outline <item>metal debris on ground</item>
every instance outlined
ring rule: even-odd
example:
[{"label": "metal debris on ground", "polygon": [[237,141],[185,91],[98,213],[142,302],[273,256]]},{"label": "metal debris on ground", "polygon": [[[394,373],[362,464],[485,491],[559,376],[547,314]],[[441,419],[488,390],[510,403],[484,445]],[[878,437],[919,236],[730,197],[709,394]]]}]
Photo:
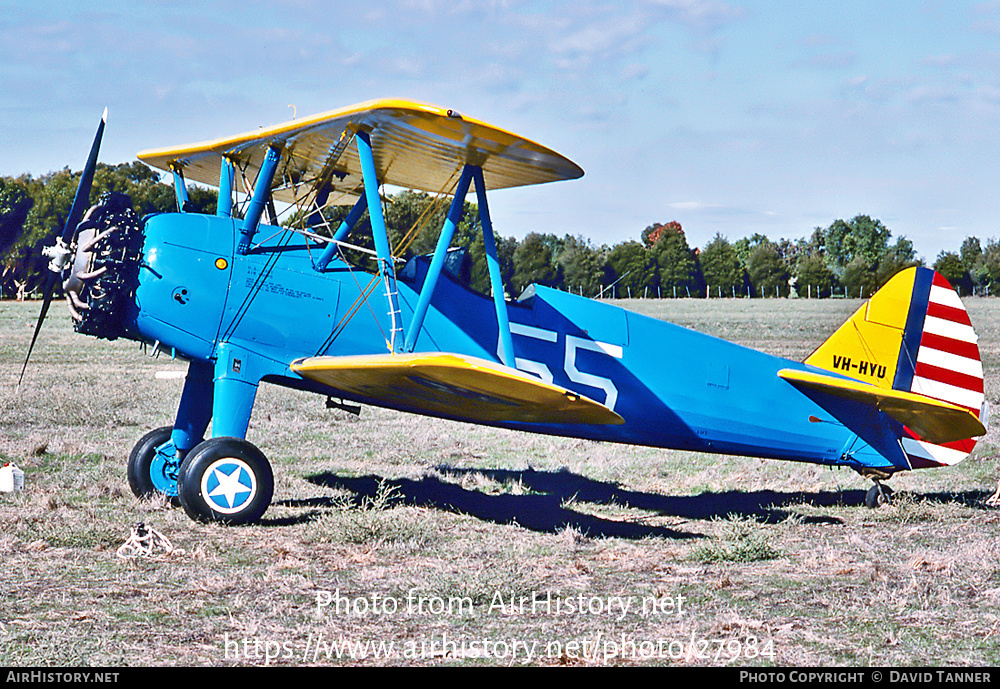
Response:
[{"label": "metal debris on ground", "polygon": [[117,549],[117,556],[121,558],[148,557],[158,554],[169,554],[174,550],[168,539],[159,532],[143,523],[138,523],[133,527],[131,537]]}]

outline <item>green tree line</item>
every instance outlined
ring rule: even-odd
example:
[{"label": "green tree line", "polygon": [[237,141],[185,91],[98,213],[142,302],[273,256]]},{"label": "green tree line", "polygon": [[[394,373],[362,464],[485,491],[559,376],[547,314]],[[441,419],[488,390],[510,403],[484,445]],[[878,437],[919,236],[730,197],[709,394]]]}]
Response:
[{"label": "green tree line", "polygon": [[[0,177],[0,296],[7,298],[26,295],[36,286],[47,267],[48,260],[42,256],[42,248],[52,244],[62,231],[82,173],[65,169],[38,177],[26,174],[16,177]],[[121,192],[129,195],[137,212],[141,215],[177,209],[173,187],[162,183],[158,174],[140,162],[113,166],[99,164],[95,172],[90,197],[91,204],[96,203],[103,192]],[[204,212],[215,212],[216,192],[194,187],[190,191],[192,209]]]},{"label": "green tree line", "polygon": [[[533,232],[520,239],[497,236],[497,251],[506,292],[515,297],[533,282],[590,297],[790,297],[869,296],[902,268],[924,264],[904,235],[894,239],[883,222],[862,214],[847,220],[839,219],[801,239],[771,239],[758,233],[731,241],[720,233],[702,247],[691,248],[680,223],[655,223],[638,232],[636,238],[613,245],[596,245],[583,236]],[[61,233],[81,173],[66,169],[41,176],[0,177],[0,297],[24,296],[34,287],[46,266],[40,250]],[[448,209],[448,198],[436,199],[422,192],[405,191],[386,197],[384,211],[393,251],[403,259],[432,252]],[[1000,240],[967,237],[956,251],[942,251],[933,264],[963,295],[1000,293]],[[140,162],[97,167],[91,197],[92,204],[106,191],[128,193],[138,214],[174,211],[176,203],[172,185],[161,182],[158,174]],[[484,246],[476,206],[466,201],[463,218],[454,235],[452,246],[466,248],[465,277],[473,288],[485,293],[490,289]],[[217,193],[191,184],[189,211],[213,213]],[[337,208],[325,213],[325,224],[316,230],[330,234],[349,209]],[[365,213],[349,241],[370,246],[370,228]],[[366,255],[348,250],[349,259],[364,264]],[[293,216],[286,223],[299,223],[305,215]]]}]

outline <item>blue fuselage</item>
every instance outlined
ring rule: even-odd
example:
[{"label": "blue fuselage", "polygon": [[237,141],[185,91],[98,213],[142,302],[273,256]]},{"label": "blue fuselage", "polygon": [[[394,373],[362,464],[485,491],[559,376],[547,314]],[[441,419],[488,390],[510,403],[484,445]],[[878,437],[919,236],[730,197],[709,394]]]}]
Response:
[{"label": "blue fuselage", "polygon": [[[777,376],[779,369],[807,367],[594,300],[536,286],[532,295],[506,304],[517,368],[607,405],[625,419],[624,425],[500,424],[518,430],[660,447],[863,467],[896,468],[866,441],[885,433],[878,429],[846,428],[829,411]],[[324,247],[280,228],[261,225],[256,236],[262,245],[241,256],[235,249],[239,220],[208,215],[166,214],[146,218],[134,326],[139,338],[195,361],[215,362],[231,348],[248,358],[237,372],[255,384],[261,380],[340,397],[340,393],[292,374],[288,365],[300,357],[386,353],[392,326],[383,284],[376,284],[365,302],[362,294],[375,276],[335,258],[321,271],[313,267]],[[500,335],[492,300],[471,290],[445,273],[438,282],[414,351],[444,351],[499,361]],[[429,261],[421,256],[397,272],[399,320],[404,332],[412,316]],[[358,399],[363,403],[379,405],[379,399]]]}]

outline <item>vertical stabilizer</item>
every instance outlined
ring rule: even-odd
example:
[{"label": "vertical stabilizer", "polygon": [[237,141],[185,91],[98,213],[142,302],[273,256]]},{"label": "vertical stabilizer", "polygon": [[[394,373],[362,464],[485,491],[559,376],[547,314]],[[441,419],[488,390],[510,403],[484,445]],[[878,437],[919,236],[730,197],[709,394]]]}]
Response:
[{"label": "vertical stabilizer", "polygon": [[[899,272],[807,359],[807,364],[882,388],[910,392],[965,408],[986,424],[982,366],[975,333],[961,299],[943,276],[930,269],[918,267]],[[922,439],[908,427],[900,442],[913,468],[955,464],[968,456],[975,444],[975,438],[935,445]]]}]

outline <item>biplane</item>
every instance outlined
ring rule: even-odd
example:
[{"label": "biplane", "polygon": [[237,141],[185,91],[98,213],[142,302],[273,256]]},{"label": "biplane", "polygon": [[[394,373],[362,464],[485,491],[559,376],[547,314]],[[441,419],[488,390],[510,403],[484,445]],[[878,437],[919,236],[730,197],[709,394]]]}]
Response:
[{"label": "biplane", "polygon": [[[110,193],[83,215],[105,120],[101,123],[64,234],[49,251],[53,281],[61,277],[76,331],[104,339],[129,338],[189,362],[175,420],[138,440],[127,462],[128,481],[136,496],[160,493],[177,499],[191,518],[232,523],[257,522],[272,500],[274,479],[267,457],[245,438],[258,387],[264,382],[327,396],[331,406],[369,405],[528,432],[693,451],[791,460],[846,467],[874,480],[868,503],[885,500],[882,481],[901,471],[956,464],[986,431],[983,374],[975,334],[959,297],[941,276],[926,268],[912,268],[895,276],[804,362],[785,360],[599,301],[536,285],[514,298],[504,293],[486,192],[582,177],[576,163],[534,141],[451,110],[406,101],[378,100],[203,144],[142,151],[138,159],[173,176],[179,211],[137,218],[127,197]],[[433,253],[401,261],[388,238],[380,189],[385,185],[439,194],[449,206]],[[491,293],[479,294],[456,267],[450,244],[474,186]],[[219,187],[215,214],[186,211],[188,181]],[[367,210],[373,247],[364,259],[347,259],[359,220]],[[276,205],[297,209],[298,224],[278,224]],[[51,298],[51,284],[37,322],[40,327]]]}]

